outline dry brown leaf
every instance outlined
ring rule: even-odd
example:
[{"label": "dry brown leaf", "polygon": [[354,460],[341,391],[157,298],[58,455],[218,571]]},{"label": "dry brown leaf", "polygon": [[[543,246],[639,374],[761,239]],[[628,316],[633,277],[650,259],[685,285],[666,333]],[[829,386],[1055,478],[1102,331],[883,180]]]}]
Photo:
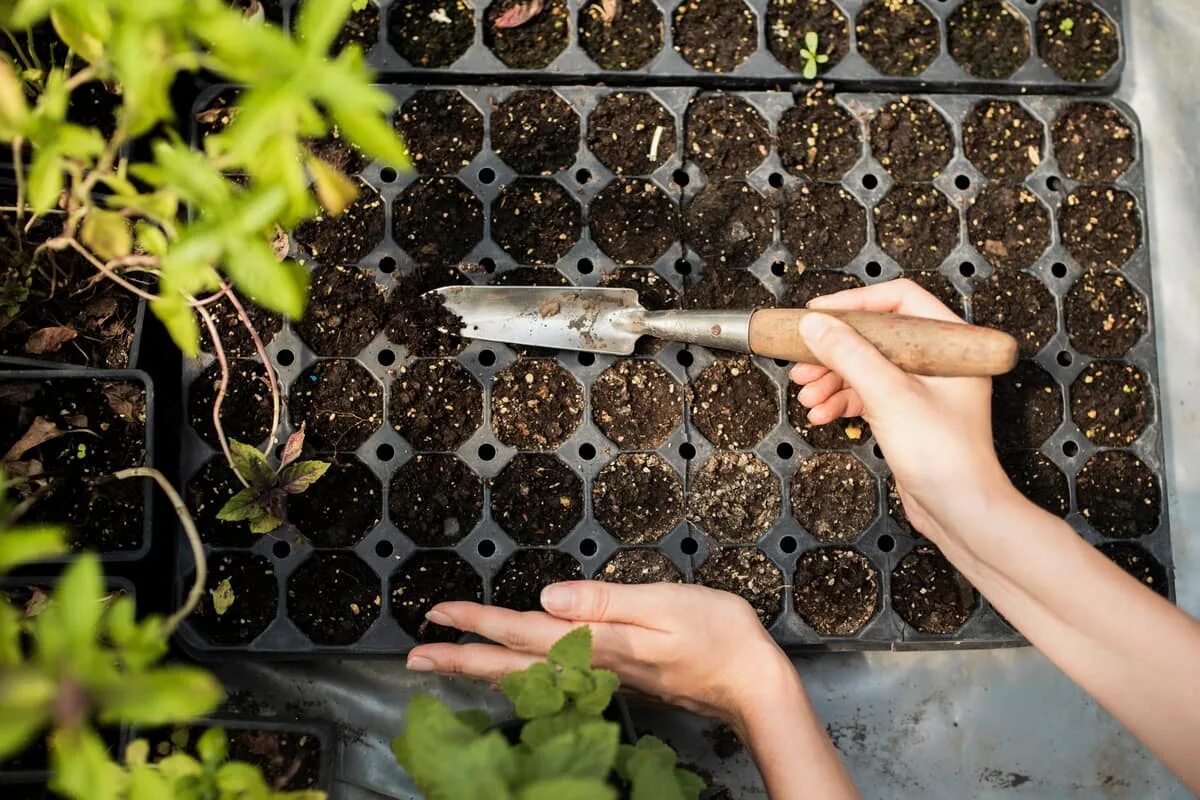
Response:
[{"label": "dry brown leaf", "polygon": [[518,3],[510,7],[493,20],[493,29],[509,29],[518,27],[527,23],[539,15],[545,8],[545,0],[527,0],[527,2]]},{"label": "dry brown leaf", "polygon": [[620,5],[620,0],[600,0],[599,5],[601,20],[607,25],[613,23],[616,19],[619,13]]},{"label": "dry brown leaf", "polygon": [[58,427],[56,423],[38,415],[26,431],[10,448],[0,461],[7,465],[11,465],[21,460],[25,453],[39,445],[63,436],[69,432]]},{"label": "dry brown leaf", "polygon": [[65,326],[51,326],[36,330],[27,340],[25,344],[25,352],[36,355],[40,355],[58,352],[64,344],[76,338],[79,334],[75,329]]},{"label": "dry brown leaf", "polygon": [[109,383],[102,385],[101,390],[110,408],[120,417],[127,420],[144,420],[145,414],[145,397],[140,388],[132,384],[118,383]]}]

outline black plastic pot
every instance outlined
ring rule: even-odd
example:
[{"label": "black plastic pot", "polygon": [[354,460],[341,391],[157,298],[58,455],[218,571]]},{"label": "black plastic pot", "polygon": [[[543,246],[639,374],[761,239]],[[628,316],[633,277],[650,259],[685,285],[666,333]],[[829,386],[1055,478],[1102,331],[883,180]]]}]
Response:
[{"label": "black plastic pot", "polygon": [[[0,369],[53,369],[76,370],[86,369],[106,372],[106,368],[70,361],[60,361],[27,355],[7,355],[0,353]],[[134,325],[133,336],[129,351],[127,369],[141,368],[149,365],[142,362],[143,339],[147,310],[146,301],[138,299]]]}]

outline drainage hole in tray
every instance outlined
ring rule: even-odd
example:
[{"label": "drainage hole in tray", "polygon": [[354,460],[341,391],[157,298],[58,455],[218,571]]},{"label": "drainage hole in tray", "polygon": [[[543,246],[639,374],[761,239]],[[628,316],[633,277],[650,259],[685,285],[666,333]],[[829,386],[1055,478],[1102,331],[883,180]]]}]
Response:
[{"label": "drainage hole in tray", "polygon": [[871,190],[875,189],[879,184],[878,178],[873,174],[868,173],[863,176],[861,181],[864,188]]},{"label": "drainage hole in tray", "polygon": [[798,546],[797,540],[791,536],[785,536],[780,539],[779,546],[782,552],[790,554],[796,551]]},{"label": "drainage hole in tray", "polygon": [[1065,367],[1070,366],[1073,361],[1073,357],[1070,352],[1065,350],[1059,352],[1056,357],[1057,363]]},{"label": "drainage hole in tray", "polygon": [[875,278],[879,277],[882,272],[882,266],[878,262],[870,261],[865,265],[865,271],[868,277]]},{"label": "drainage hole in tray", "polygon": [[580,540],[579,549],[580,553],[585,557],[591,557],[595,555],[598,550],[598,546],[595,540],[588,538]]},{"label": "drainage hole in tray", "polygon": [[792,362],[786,360],[780,359],[773,359],[776,366],[781,368],[789,366]]},{"label": "drainage hole in tray", "polygon": [[396,269],[397,263],[393,257],[385,256],[379,260],[379,267],[380,271],[386,274],[390,274]]},{"label": "drainage hole in tray", "polygon": [[786,442],[782,442],[777,446],[776,451],[779,458],[786,460],[791,458],[794,454],[794,449],[792,445]]},{"label": "drainage hole in tray", "polygon": [[479,181],[484,184],[490,184],[495,181],[496,175],[493,169],[485,167],[479,171],[478,176]]},{"label": "drainage hole in tray", "polygon": [[380,540],[375,546],[376,555],[381,558],[387,558],[391,557],[394,551],[394,547],[391,542],[384,540]]},{"label": "drainage hole in tray", "polygon": [[489,461],[495,458],[496,453],[495,446],[486,443],[479,446],[478,451],[478,457],[484,461]]},{"label": "drainage hole in tray", "polygon": [[690,274],[692,270],[692,265],[687,259],[677,259],[674,266],[677,273],[684,275]]},{"label": "drainage hole in tray", "polygon": [[677,363],[686,368],[691,366],[694,361],[694,357],[690,351],[682,350],[676,354]]},{"label": "drainage hole in tray", "polygon": [[696,448],[690,442],[684,442],[679,447],[679,452],[682,458],[689,460],[696,456]]},{"label": "drainage hole in tray", "polygon": [[959,267],[959,271],[962,276],[968,278],[972,277],[976,272],[976,267],[970,262],[962,262]]},{"label": "drainage hole in tray", "polygon": [[395,454],[394,446],[384,443],[378,446],[376,450],[376,456],[378,460],[385,461],[391,460]]},{"label": "drainage hole in tray", "polygon": [[482,539],[477,545],[477,551],[480,556],[485,558],[489,558],[496,554],[497,549],[495,543],[489,539]]},{"label": "drainage hole in tray", "polygon": [[690,179],[686,171],[682,169],[677,169],[672,174],[672,179],[675,184],[681,187],[687,186],[690,180]]},{"label": "drainage hole in tray", "polygon": [[395,361],[395,356],[394,352],[385,349],[380,351],[377,356],[377,359],[380,365],[387,367],[392,365]]},{"label": "drainage hole in tray", "polygon": [[786,263],[782,261],[774,261],[771,266],[771,270],[772,274],[778,277],[782,277],[786,272]]},{"label": "drainage hole in tray", "polygon": [[578,356],[578,361],[581,365],[586,367],[591,366],[595,363],[595,354],[588,352],[581,352]]},{"label": "drainage hole in tray", "polygon": [[295,362],[295,354],[290,350],[284,349],[279,352],[276,358],[278,363],[282,366],[289,366]]},{"label": "drainage hole in tray", "polygon": [[1076,442],[1069,440],[1063,443],[1062,448],[1063,453],[1068,457],[1074,457],[1078,454],[1079,448]]},{"label": "drainage hole in tray", "polygon": [[384,167],[380,173],[380,180],[385,183],[391,183],[398,179],[398,174],[396,170],[389,167]]},{"label": "drainage hole in tray", "polygon": [[485,257],[480,260],[480,265],[486,273],[490,274],[495,272],[496,266],[495,261],[489,257]]},{"label": "drainage hole in tray", "polygon": [[478,356],[478,361],[481,366],[485,367],[489,367],[495,364],[496,360],[495,352],[489,349],[483,349]]},{"label": "drainage hole in tray", "polygon": [[1051,267],[1051,272],[1053,276],[1060,279],[1066,277],[1068,270],[1066,264],[1059,262],[1055,262]]},{"label": "drainage hole in tray", "polygon": [[1062,180],[1057,176],[1049,176],[1046,180],[1046,184],[1048,189],[1055,192],[1060,192],[1062,189]]},{"label": "drainage hole in tray", "polygon": [[895,541],[892,536],[885,534],[879,537],[877,541],[877,546],[881,552],[891,552],[895,547]]},{"label": "drainage hole in tray", "polygon": [[579,446],[578,451],[580,457],[584,460],[592,460],[597,454],[596,448],[591,443],[584,443]]},{"label": "drainage hole in tray", "polygon": [[955,178],[954,183],[959,190],[966,190],[970,188],[971,184],[970,178],[966,175],[960,175]]},{"label": "drainage hole in tray", "polygon": [[770,186],[777,189],[782,187],[784,184],[784,179],[782,173],[774,172],[769,175],[768,182]]},{"label": "drainage hole in tray", "polygon": [[589,259],[585,258],[581,258],[577,263],[577,269],[580,274],[586,275],[591,273],[594,268],[593,262]]},{"label": "drainage hole in tray", "polygon": [[874,456],[879,459],[884,459],[884,455],[881,449],[878,444],[876,444],[872,447]]},{"label": "drainage hole in tray", "polygon": [[680,544],[681,550],[685,555],[693,555],[697,553],[699,549],[699,545],[696,539],[690,536],[689,536],[682,539]]},{"label": "drainage hole in tray", "polygon": [[285,541],[280,540],[275,542],[272,548],[272,552],[276,558],[283,559],[287,558],[291,552],[291,546]]},{"label": "drainage hole in tray", "polygon": [[576,171],[575,176],[576,181],[581,184],[585,184],[591,180],[592,175],[590,171],[584,168],[582,168]]}]

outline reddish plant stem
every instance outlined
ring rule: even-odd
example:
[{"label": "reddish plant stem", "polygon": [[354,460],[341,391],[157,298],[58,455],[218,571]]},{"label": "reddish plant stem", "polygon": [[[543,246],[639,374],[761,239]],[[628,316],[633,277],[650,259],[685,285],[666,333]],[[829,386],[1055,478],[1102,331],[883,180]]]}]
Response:
[{"label": "reddish plant stem", "polygon": [[232,471],[244,487],[249,485],[248,481],[238,470],[234,462],[228,440],[225,434],[221,420],[221,409],[228,387],[230,371],[228,361],[213,318],[206,308],[196,306],[195,310],[205,324],[213,344],[214,354],[220,368],[220,376],[212,411],[212,419],[216,435],[223,453]]},{"label": "reddish plant stem", "polygon": [[272,452],[277,441],[281,415],[281,402],[279,382],[263,341],[248,316],[243,306],[227,282],[224,286],[224,292],[233,306],[240,321],[247,331],[254,345],[266,372],[272,398],[272,421],[269,439],[266,450],[268,454]]}]

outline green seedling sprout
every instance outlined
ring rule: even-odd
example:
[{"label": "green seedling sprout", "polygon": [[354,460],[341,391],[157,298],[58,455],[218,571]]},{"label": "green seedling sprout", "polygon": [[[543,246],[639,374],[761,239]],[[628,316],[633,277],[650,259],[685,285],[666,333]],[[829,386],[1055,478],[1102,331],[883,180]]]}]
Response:
[{"label": "green seedling sprout", "polygon": [[263,452],[251,445],[230,439],[232,455],[236,471],[247,483],[246,487],[229,499],[217,514],[218,519],[226,521],[248,521],[251,533],[271,533],[286,523],[286,496],[302,493],[323,476],[330,466],[329,462],[312,460],[298,461],[303,449],[304,425],[291,435],[285,445],[278,470],[272,467]]},{"label": "green seedling sprout", "polygon": [[802,74],[806,80],[812,80],[816,78],[820,65],[829,62],[829,55],[819,52],[820,43],[818,34],[813,31],[805,32],[804,45],[799,52],[805,61]]},{"label": "green seedling sprout", "polygon": [[1075,25],[1075,20],[1069,17],[1062,20],[1059,25],[1059,29],[1065,36],[1072,36]]}]

